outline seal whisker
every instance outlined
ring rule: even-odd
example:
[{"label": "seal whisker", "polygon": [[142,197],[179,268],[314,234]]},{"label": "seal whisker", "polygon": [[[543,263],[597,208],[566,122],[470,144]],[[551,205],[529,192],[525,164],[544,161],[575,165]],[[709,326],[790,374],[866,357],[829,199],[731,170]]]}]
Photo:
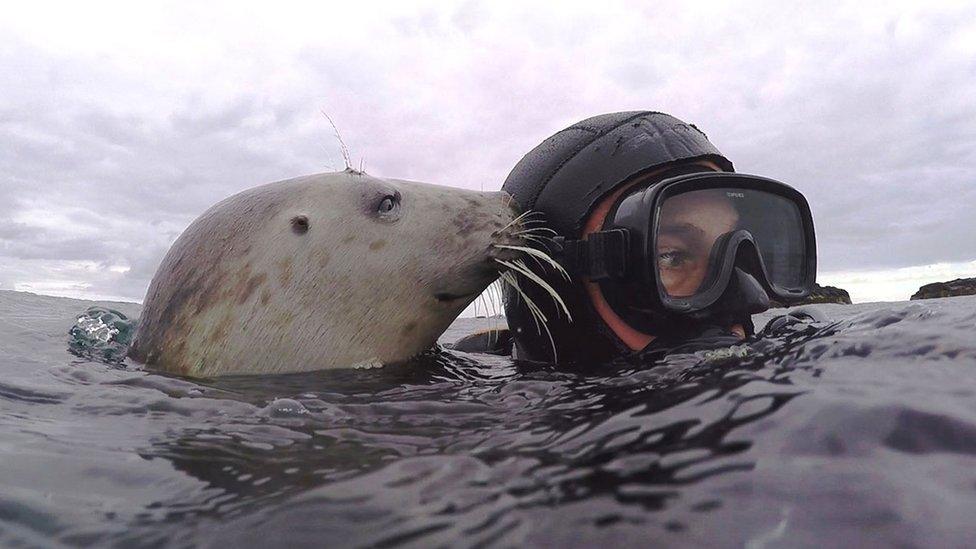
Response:
[{"label": "seal whisker", "polygon": [[487,313],[487,305],[484,299],[484,293],[478,294],[478,296],[473,303],[475,310],[475,316],[478,317],[478,307],[480,303],[483,306],[486,313]]},{"label": "seal whisker", "polygon": [[525,219],[529,218],[532,214],[539,213],[529,210],[517,216],[497,232],[502,232]]},{"label": "seal whisker", "polygon": [[349,151],[342,137],[336,124],[329,114],[323,109],[321,109],[321,113],[325,116],[334,130],[335,136],[340,146],[340,151],[345,164],[346,169],[352,169],[352,163]]},{"label": "seal whisker", "polygon": [[554,245],[556,243],[554,239],[546,235],[525,233],[520,233],[515,235],[514,235],[517,239],[536,242],[545,244],[547,249],[549,249],[550,245]]},{"label": "seal whisker", "polygon": [[550,228],[546,227],[528,227],[530,228],[525,228],[513,234],[518,235],[528,233],[543,232],[547,232],[553,235],[559,235],[556,231]]},{"label": "seal whisker", "polygon": [[545,241],[554,242],[554,238],[548,234],[542,233],[532,230],[522,231],[510,234],[514,237],[519,238],[530,236],[531,238],[541,239]]},{"label": "seal whisker", "polygon": [[544,222],[544,215],[541,211],[530,210],[525,213],[524,217],[520,221],[524,222],[539,223]]},{"label": "seal whisker", "polygon": [[527,254],[538,262],[544,263],[552,267],[558,272],[560,273],[565,280],[570,281],[571,279],[569,274],[562,266],[546,253],[538,249],[522,246],[494,244],[493,246],[497,248],[520,251]]},{"label": "seal whisker", "polygon": [[549,238],[550,242],[548,242],[542,237],[535,236],[529,235],[519,235],[519,239],[524,241],[533,242],[543,247],[548,251],[550,251],[551,247],[554,243]]},{"label": "seal whisker", "polygon": [[523,233],[513,235],[516,239],[521,240],[532,241],[539,242],[547,244],[547,249],[549,244],[555,244],[555,240],[548,236],[539,234]]},{"label": "seal whisker", "polygon": [[497,339],[497,330],[498,326],[497,311],[491,294],[491,290],[495,282],[492,282],[479,297],[483,302],[485,309],[485,314],[489,319],[489,325],[487,339],[488,348],[493,348]]},{"label": "seal whisker", "polygon": [[[555,343],[550,330],[547,325],[547,319],[532,299],[520,288],[518,283],[514,276],[511,272],[503,272],[499,279],[502,280],[515,290],[522,300],[524,299],[536,326],[537,331],[541,336],[543,327],[544,328],[553,352],[553,361],[557,362],[558,360]],[[540,318],[542,322],[540,326]]]},{"label": "seal whisker", "polygon": [[[535,283],[546,282],[528,267],[525,263],[524,259],[520,259],[511,262],[521,268],[520,272]],[[572,317],[564,302],[552,286],[547,283],[545,284],[550,288],[544,288],[550,295],[555,303],[560,306],[566,314],[569,322],[572,322]],[[557,306],[556,310],[556,314],[559,315],[559,309]]]},{"label": "seal whisker", "polygon": [[511,207],[512,204],[515,200],[513,196],[509,194],[506,193],[506,197],[504,199],[504,203],[506,207]]},{"label": "seal whisker", "polygon": [[491,346],[498,341],[499,313],[498,308],[499,298],[501,290],[500,287],[502,282],[497,279],[491,283],[486,290],[488,297],[487,301],[491,306],[491,315],[492,331],[496,340],[493,343],[490,335],[489,337],[489,346]]},{"label": "seal whisker", "polygon": [[528,256],[534,263],[536,265],[541,269],[545,270],[545,263],[544,263],[537,258],[537,257],[531,255],[529,256]]},{"label": "seal whisker", "polygon": [[511,272],[506,272],[501,275],[500,279],[502,279],[509,283],[517,292],[521,298],[525,300],[536,323],[537,329],[541,335],[541,328],[537,320],[542,320],[543,325],[548,322],[548,319],[538,306],[521,288],[517,280]]},{"label": "seal whisker", "polygon": [[531,271],[525,264],[519,261],[512,262],[501,260],[496,258],[495,261],[521,274],[539,286],[546,291],[558,306],[562,308],[571,323],[572,317],[567,306],[555,289],[536,274]]},{"label": "seal whisker", "polygon": [[[480,302],[482,304],[484,313],[486,317],[490,318],[489,301],[486,297],[487,288],[477,297],[476,303]],[[488,338],[489,348],[491,344],[490,333],[491,328],[489,326],[489,334]],[[477,306],[476,308],[476,317],[477,315]]]}]

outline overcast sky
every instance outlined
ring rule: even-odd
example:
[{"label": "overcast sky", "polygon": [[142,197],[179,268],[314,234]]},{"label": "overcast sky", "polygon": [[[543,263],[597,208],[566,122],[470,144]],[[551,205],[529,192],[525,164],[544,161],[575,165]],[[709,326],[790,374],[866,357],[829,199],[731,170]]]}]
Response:
[{"label": "overcast sky", "polygon": [[372,174],[487,190],[497,190],[514,164],[545,137],[582,118],[614,110],[659,109],[700,126],[741,171],[776,177],[800,189],[811,201],[818,232],[821,282],[846,284],[856,300],[903,300],[922,283],[976,273],[976,3],[854,2],[835,8],[830,3],[732,2],[533,3],[515,2],[291,4],[279,1],[267,6],[204,2],[170,3],[147,9],[142,2],[19,3],[5,8],[0,30],[0,289],[141,301],[155,268],[174,239],[198,215],[221,198],[261,183],[344,167],[332,129],[320,112],[326,110],[340,128],[354,160]]}]

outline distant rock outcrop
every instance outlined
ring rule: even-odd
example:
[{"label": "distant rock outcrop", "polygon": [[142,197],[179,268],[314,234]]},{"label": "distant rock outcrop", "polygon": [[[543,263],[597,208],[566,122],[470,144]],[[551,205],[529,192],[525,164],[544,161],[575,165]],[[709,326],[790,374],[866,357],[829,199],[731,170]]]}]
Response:
[{"label": "distant rock outcrop", "polygon": [[815,304],[835,303],[840,304],[852,304],[849,293],[843,289],[831,286],[822,286],[816,283],[809,296],[803,299],[786,303],[785,304],[771,299],[770,308]]},{"label": "distant rock outcrop", "polygon": [[938,298],[969,295],[976,295],[976,278],[967,278],[963,279],[958,279],[947,282],[940,282],[928,284],[921,287],[910,299],[913,300]]}]

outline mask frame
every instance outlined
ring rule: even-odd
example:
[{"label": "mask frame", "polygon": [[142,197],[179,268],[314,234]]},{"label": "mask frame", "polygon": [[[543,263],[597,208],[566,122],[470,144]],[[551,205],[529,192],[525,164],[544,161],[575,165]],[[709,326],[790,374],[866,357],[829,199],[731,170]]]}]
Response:
[{"label": "mask frame", "polygon": [[[699,171],[668,178],[633,190],[621,198],[608,214],[601,231],[589,235],[587,240],[557,239],[557,256],[570,273],[599,283],[610,305],[626,320],[641,329],[659,332],[662,325],[691,317],[708,316],[707,309],[720,302],[736,269],[741,269],[756,279],[770,297],[785,302],[801,299],[809,294],[815,282],[817,265],[815,232],[809,204],[803,195],[791,186],[767,177],[727,172]],[[668,199],[687,192],[720,188],[764,192],[784,198],[796,206],[802,230],[804,259],[800,266],[799,284],[787,286],[773,282],[754,235],[747,230],[739,229],[725,234],[714,244],[707,272],[699,289],[691,296],[670,296],[664,288],[657,271],[655,244],[661,207]]]}]

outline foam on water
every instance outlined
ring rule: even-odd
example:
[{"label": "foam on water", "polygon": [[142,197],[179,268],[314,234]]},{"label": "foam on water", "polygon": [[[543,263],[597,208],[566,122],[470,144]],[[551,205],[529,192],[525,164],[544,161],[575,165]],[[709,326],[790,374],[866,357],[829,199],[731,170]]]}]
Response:
[{"label": "foam on water", "polygon": [[[972,521],[976,497],[976,298],[954,298],[915,303],[822,307],[832,322],[787,326],[761,340],[723,353],[678,355],[648,367],[562,369],[514,362],[502,357],[433,351],[404,366],[295,375],[191,381],[95,361],[67,353],[67,331],[91,303],[0,291],[0,546],[107,545],[146,546],[268,545],[415,546],[650,544],[739,546],[968,545],[976,531]],[[445,336],[450,341],[488,321],[461,320]],[[99,304],[135,318],[139,307],[129,304]],[[755,319],[761,327],[771,314]]]}]

